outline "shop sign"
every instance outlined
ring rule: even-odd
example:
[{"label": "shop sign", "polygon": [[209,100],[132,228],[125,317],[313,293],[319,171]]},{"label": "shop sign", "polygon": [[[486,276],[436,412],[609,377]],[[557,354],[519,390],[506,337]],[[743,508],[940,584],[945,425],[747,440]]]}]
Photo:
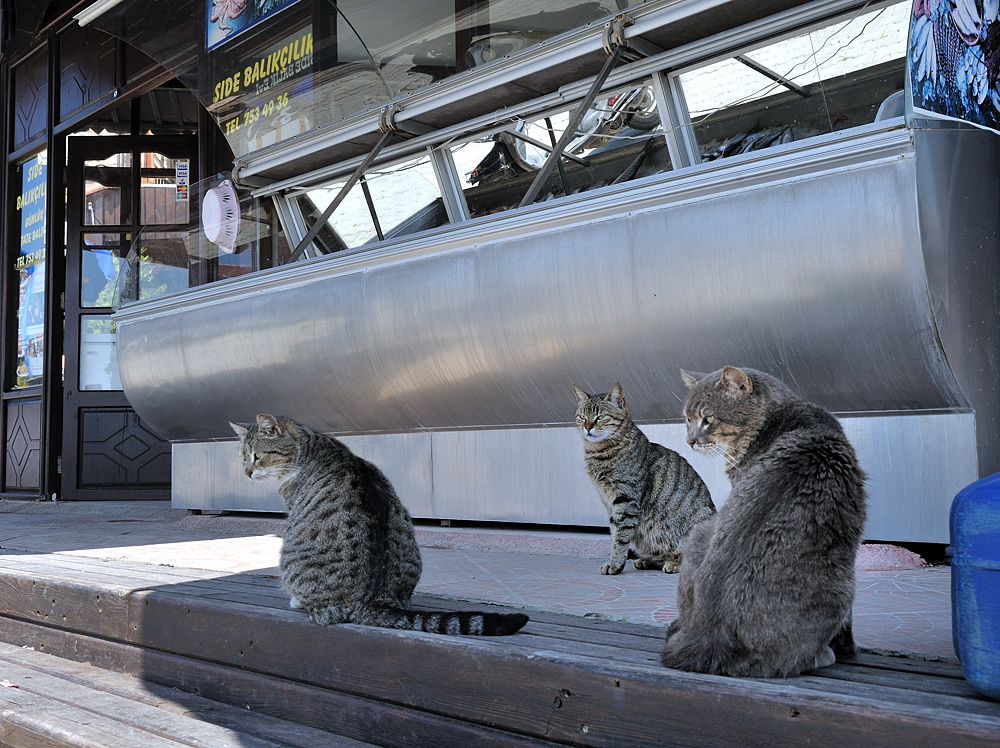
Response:
[{"label": "shop sign", "polygon": [[243,59],[229,54],[225,69],[217,72],[210,98],[209,111],[213,114],[237,155],[256,150],[305,132],[309,129],[309,114],[312,104],[312,76],[314,55],[312,25],[308,24],[262,50],[257,47]]},{"label": "shop sign", "polygon": [[40,156],[39,158],[24,165],[22,175],[22,190],[16,201],[16,206],[21,215],[20,248],[19,254],[15,261],[15,268],[19,270],[27,268],[45,259],[46,239],[46,184],[47,166]]},{"label": "shop sign", "polygon": [[18,280],[18,312],[16,386],[27,386],[40,382],[44,360],[46,222],[46,191],[47,169],[45,153],[22,165],[22,188],[15,204],[21,216],[20,250],[15,262]]}]

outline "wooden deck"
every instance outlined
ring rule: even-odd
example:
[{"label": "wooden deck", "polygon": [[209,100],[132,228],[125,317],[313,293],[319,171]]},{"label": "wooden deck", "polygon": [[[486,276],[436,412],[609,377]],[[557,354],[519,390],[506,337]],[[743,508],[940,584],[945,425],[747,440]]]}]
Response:
[{"label": "wooden deck", "polygon": [[[1000,744],[1000,705],[975,694],[955,664],[865,653],[856,661],[788,680],[743,680],[670,671],[657,664],[663,632],[660,628],[538,612],[518,636],[498,638],[451,637],[353,626],[319,627],[288,606],[275,578],[257,574],[221,575],[184,569],[104,562],[76,556],[4,553],[0,558],[0,651],[0,678],[18,686],[0,689],[0,745],[27,746],[83,745],[63,737],[73,732],[126,738],[86,744],[117,746],[449,746],[769,746],[995,746]],[[471,606],[427,597],[415,601],[423,609],[459,609]]]}]

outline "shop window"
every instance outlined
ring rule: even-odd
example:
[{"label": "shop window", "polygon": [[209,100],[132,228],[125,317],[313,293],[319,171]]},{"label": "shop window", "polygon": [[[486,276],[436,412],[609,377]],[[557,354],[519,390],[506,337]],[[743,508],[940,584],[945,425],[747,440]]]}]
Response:
[{"label": "shop window", "polygon": [[904,2],[844,18],[815,29],[678,75],[703,162],[709,161],[874,122],[881,104],[903,87],[909,4]]},{"label": "shop window", "polygon": [[[99,256],[108,268],[113,264],[117,271],[113,284],[99,292],[97,306],[104,306],[106,297],[113,308],[129,302],[156,298],[186,290],[191,287],[233,278],[288,262],[291,250],[278,221],[270,198],[252,198],[247,190],[234,186],[231,175],[222,174],[189,186],[189,202],[184,208],[164,207],[175,201],[172,196],[163,203],[161,191],[177,191],[178,185],[172,176],[155,176],[143,182],[143,210],[148,220],[134,241],[126,242],[127,235],[93,234],[95,259],[88,274],[85,264],[85,275],[96,279],[95,287],[103,278],[103,270],[95,266]],[[166,159],[161,165],[173,176],[176,164]]]},{"label": "shop window", "polygon": [[17,165],[14,183],[20,186],[17,204],[20,232],[20,247],[14,263],[17,293],[16,310],[16,353],[15,380],[9,383],[14,388],[23,388],[41,384],[45,357],[46,256],[47,252],[46,217],[47,153],[43,152]]}]

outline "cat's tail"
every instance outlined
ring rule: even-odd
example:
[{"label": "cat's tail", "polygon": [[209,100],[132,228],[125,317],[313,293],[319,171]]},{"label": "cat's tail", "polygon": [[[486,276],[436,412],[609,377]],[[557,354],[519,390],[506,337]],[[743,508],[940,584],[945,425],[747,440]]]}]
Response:
[{"label": "cat's tail", "polygon": [[449,612],[428,612],[394,608],[387,608],[378,612],[373,623],[384,627],[450,635],[500,636],[513,634],[520,630],[529,620],[528,616],[521,613]]}]

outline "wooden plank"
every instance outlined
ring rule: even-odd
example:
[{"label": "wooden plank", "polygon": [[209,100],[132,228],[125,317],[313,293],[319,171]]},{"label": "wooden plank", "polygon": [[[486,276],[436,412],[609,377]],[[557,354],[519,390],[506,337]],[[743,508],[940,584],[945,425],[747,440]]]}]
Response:
[{"label": "wooden plank", "polygon": [[336,692],[257,673],[194,660],[127,644],[98,639],[81,634],[42,627],[22,621],[0,617],[0,640],[82,662],[87,662],[116,673],[124,673],[186,693],[192,693],[254,713],[273,716],[390,748],[411,748],[415,746],[434,746],[440,748],[543,748],[548,742]]},{"label": "wooden plank", "polygon": [[[610,745],[616,740],[650,746],[665,735],[684,734],[688,744],[713,744],[725,740],[745,745],[748,739],[773,746],[823,740],[835,728],[843,745],[880,743],[902,745],[898,735],[908,733],[907,745],[929,744],[947,734],[949,746],[981,744],[1000,729],[1000,708],[989,704],[977,715],[959,699],[946,710],[934,705],[908,703],[890,688],[869,684],[865,699],[852,694],[846,681],[826,689],[795,680],[756,682],[679,673],[656,666],[646,666],[542,648],[554,638],[535,631],[536,622],[529,623],[524,634],[494,640],[442,637],[353,626],[315,627],[300,613],[179,593],[184,584],[130,593],[129,637],[133,642],[175,654],[276,675],[407,709],[578,745]],[[746,723],[752,715],[753,726],[748,738]],[[633,633],[647,645],[654,639]],[[707,713],[714,714],[709,725],[704,724]]]},{"label": "wooden plank", "polygon": [[518,645],[523,635],[489,641],[351,626],[322,627],[273,611],[234,624],[221,624],[227,617],[244,615],[246,607],[150,593],[148,611],[135,625],[136,643],[173,653],[204,658],[475,723],[539,737],[583,745],[614,745],[623,739],[631,745],[660,745],[664,735],[685,734],[687,743],[713,745],[721,743],[783,745],[821,744],[835,731],[841,745],[872,746],[873,740],[888,745],[985,745],[994,743],[1000,727],[1000,705],[994,716],[916,709],[904,704],[881,704],[873,710],[871,700],[798,688],[790,681],[751,682],[633,665],[564,654],[531,651]]},{"label": "wooden plank", "polygon": [[917,656],[904,656],[879,654],[874,651],[860,648],[855,661],[858,665],[902,672],[915,672],[962,680],[964,676],[959,662],[936,659],[931,660]]},{"label": "wooden plank", "polygon": [[813,672],[819,678],[841,680],[856,683],[863,683],[871,685],[905,689],[910,691],[936,695],[943,695],[974,699],[979,698],[976,692],[965,680],[922,673],[884,670],[876,667],[865,667],[849,664],[837,664]]},{"label": "wooden plank", "polygon": [[[569,626],[578,626],[587,630],[629,634],[659,639],[661,643],[665,634],[666,626],[660,627],[649,624],[636,623],[600,617],[576,615],[531,609],[529,612],[534,620],[551,623],[557,623]],[[425,607],[434,610],[442,610],[451,605],[460,605],[468,608],[484,604],[417,592],[412,599],[413,606],[418,608]]]},{"label": "wooden plank", "polygon": [[[121,731],[139,736],[139,745],[147,739],[143,732],[155,737],[162,737],[193,748],[276,748],[282,744],[196,720],[191,717],[87,686],[15,663],[6,660],[3,665],[4,678],[17,684],[17,688],[2,689],[3,692],[15,691],[36,696],[47,706],[44,712],[69,713],[90,714],[99,717],[102,725],[107,720],[116,723]],[[344,748],[360,748],[355,741],[342,741]],[[330,737],[326,744],[336,745],[335,735]],[[1,699],[7,693],[0,693]]]},{"label": "wooden plank", "polygon": [[[0,671],[8,680],[15,676],[14,666],[55,677],[92,690],[107,693],[144,705],[198,720],[228,730],[283,745],[311,748],[320,745],[340,746],[340,748],[364,748],[370,744],[346,738],[339,738],[324,731],[217,702],[133,677],[105,670],[86,664],[60,658],[31,649],[0,643]],[[33,693],[33,686],[27,685],[26,690]],[[65,689],[59,689],[58,694],[66,694]]]},{"label": "wooden plank", "polygon": [[878,684],[867,683],[860,679],[843,679],[818,675],[824,671],[819,670],[810,675],[804,675],[794,679],[795,687],[807,690],[814,690],[823,694],[840,694],[863,700],[869,700],[874,704],[897,704],[924,709],[948,712],[958,715],[978,715],[988,718],[996,718],[998,712],[996,704],[984,698],[979,698],[970,687],[959,694],[932,693],[926,690],[910,690],[903,681],[893,685],[884,683]]},{"label": "wooden plank", "polygon": [[97,745],[106,748],[182,748],[189,745],[127,725],[91,712],[53,703],[48,699],[20,689],[6,688],[0,690],[0,744],[17,748],[92,748]]},{"label": "wooden plank", "polygon": [[124,638],[128,615],[129,589],[118,585],[111,586],[94,583],[83,583],[41,575],[34,579],[21,575],[0,574],[0,614],[24,618],[40,623],[113,638]]}]

